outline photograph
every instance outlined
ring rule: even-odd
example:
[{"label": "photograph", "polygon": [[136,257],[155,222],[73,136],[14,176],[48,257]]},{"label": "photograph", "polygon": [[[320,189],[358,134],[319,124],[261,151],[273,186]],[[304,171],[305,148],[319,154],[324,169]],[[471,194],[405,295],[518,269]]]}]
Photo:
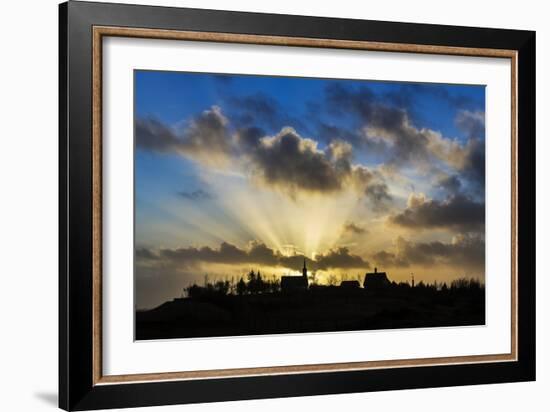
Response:
[{"label": "photograph", "polygon": [[[429,397],[434,405],[452,405],[461,410],[486,405],[501,410],[517,410],[525,402],[518,389],[535,399],[542,386],[532,383],[497,389],[498,384],[536,381],[540,358],[536,352],[541,299],[537,299],[536,252],[536,149],[537,77],[537,30],[547,27],[522,8],[513,9],[514,22],[489,6],[463,7],[452,14],[429,7],[402,8],[380,4],[315,10],[274,3],[278,9],[220,6],[205,8],[78,1],[59,4],[56,47],[48,52],[37,45],[34,31],[16,68],[41,87],[57,86],[58,110],[45,103],[47,118],[59,131],[55,155],[23,143],[32,160],[9,157],[30,174],[7,204],[32,206],[23,220],[6,214],[16,226],[40,215],[35,189],[57,196],[57,219],[39,218],[44,223],[57,225],[58,282],[51,294],[44,295],[44,284],[34,288],[27,301],[36,303],[55,293],[58,298],[56,328],[41,319],[44,306],[18,325],[33,325],[17,343],[58,332],[55,340],[58,381],[57,405],[67,411],[211,403],[216,410],[229,401],[271,408],[323,399],[316,410],[351,409],[345,399],[364,399],[375,407],[420,405],[425,411],[427,403],[408,395]],[[29,259],[29,232],[21,229],[10,241],[22,251],[8,274],[44,259]],[[36,53],[58,57],[58,82],[37,78]],[[57,165],[58,191],[37,183],[45,170],[37,163],[45,158]],[[28,104],[18,105],[27,109],[19,124],[42,130],[47,121],[29,120]],[[20,307],[21,293],[12,293],[11,308]],[[14,375],[44,377],[19,367]],[[29,100],[18,88],[14,105]],[[31,368],[44,363],[37,358],[28,363]],[[44,132],[30,133],[42,142]],[[461,396],[476,389],[479,396]],[[43,277],[43,268],[30,271]],[[43,21],[34,24],[45,33]]]},{"label": "photograph", "polygon": [[485,324],[485,133],[486,85],[429,83],[383,80],[295,77],[225,73],[206,73],[134,69],[134,268],[135,340],[141,340],[356,331],[407,328],[463,327]]}]

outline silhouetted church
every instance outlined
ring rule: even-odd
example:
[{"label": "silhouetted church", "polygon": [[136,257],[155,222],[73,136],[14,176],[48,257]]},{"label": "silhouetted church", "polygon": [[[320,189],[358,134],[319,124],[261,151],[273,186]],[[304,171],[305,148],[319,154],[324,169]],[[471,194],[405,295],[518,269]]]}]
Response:
[{"label": "silhouetted church", "polygon": [[379,289],[387,287],[391,284],[385,272],[377,272],[377,268],[375,266],[374,272],[366,273],[363,284],[364,288],[368,290]]},{"label": "silhouetted church", "polygon": [[304,263],[302,271],[302,276],[281,276],[281,292],[291,292],[304,291],[308,289],[308,282],[307,273],[306,260],[304,256]]}]

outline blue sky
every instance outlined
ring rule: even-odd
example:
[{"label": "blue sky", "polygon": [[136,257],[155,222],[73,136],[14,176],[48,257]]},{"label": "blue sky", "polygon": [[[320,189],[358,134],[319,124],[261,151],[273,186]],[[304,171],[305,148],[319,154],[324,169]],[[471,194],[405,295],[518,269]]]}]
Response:
[{"label": "blue sky", "polygon": [[[457,101],[461,102],[461,109],[473,111],[484,110],[485,100],[485,87],[479,86],[368,81],[241,75],[225,75],[155,71],[135,71],[135,112],[137,116],[144,117],[152,116],[170,124],[182,121],[213,105],[229,110],[231,98],[248,96],[262,93],[270,97],[290,113],[306,116],[310,110],[309,105],[322,100],[326,87],[332,83],[346,84],[355,87],[367,86],[382,98],[389,93],[400,94],[405,87],[409,94],[414,94],[415,121],[419,127],[428,127],[441,131],[446,135],[466,139],[464,132],[456,127],[454,120],[456,115]],[[352,126],[350,119],[344,119],[327,113],[323,113],[327,122]],[[273,133],[268,124],[262,124],[266,129]]]},{"label": "blue sky", "polygon": [[[457,85],[152,71],[135,71],[135,131],[136,247],[146,257],[137,263],[138,286],[162,272],[166,285],[159,294],[166,298],[174,284],[183,286],[207,272],[215,277],[234,276],[254,264],[278,275],[297,269],[287,250],[306,256],[321,275],[347,274],[376,264],[391,269],[397,278],[423,264],[427,280],[467,273],[482,278],[484,271],[479,250],[484,244],[485,87],[481,85]],[[476,264],[457,269],[458,257],[474,255]],[[156,299],[143,295],[143,306]]]}]

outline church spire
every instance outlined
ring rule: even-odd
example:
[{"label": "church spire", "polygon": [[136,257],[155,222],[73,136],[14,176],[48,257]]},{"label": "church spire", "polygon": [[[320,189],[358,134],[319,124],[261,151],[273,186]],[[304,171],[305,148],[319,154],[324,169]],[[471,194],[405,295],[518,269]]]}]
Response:
[{"label": "church spire", "polygon": [[306,259],[304,256],[304,261],[302,273],[303,275],[303,277],[307,278],[307,270],[306,263]]}]

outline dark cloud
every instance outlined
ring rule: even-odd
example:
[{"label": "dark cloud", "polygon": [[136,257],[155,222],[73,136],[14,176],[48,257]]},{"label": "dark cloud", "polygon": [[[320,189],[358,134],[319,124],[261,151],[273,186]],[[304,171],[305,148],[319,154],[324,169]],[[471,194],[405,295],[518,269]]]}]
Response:
[{"label": "dark cloud", "polygon": [[435,162],[441,162],[456,169],[461,167],[465,155],[466,147],[457,141],[445,138],[438,132],[428,129],[415,127],[406,110],[382,100],[366,87],[358,88],[346,87],[340,84],[332,84],[326,88],[326,102],[332,112],[346,116],[352,115],[357,119],[358,125],[363,132],[362,139],[366,144],[386,151],[386,163],[401,167],[412,164],[418,167],[425,168],[429,167]]},{"label": "dark cloud", "polygon": [[305,259],[307,267],[311,270],[316,270],[316,267],[311,259],[307,258],[302,255],[295,255],[287,256],[279,255],[279,266],[290,269],[296,271],[301,271],[303,267],[304,259]]},{"label": "dark cloud", "polygon": [[324,254],[316,256],[315,265],[316,263],[316,269],[322,270],[333,269],[341,269],[362,268],[366,269],[370,267],[369,263],[359,256],[350,254],[349,249],[345,247],[341,247],[336,249],[333,249]]},{"label": "dark cloud", "polygon": [[485,113],[481,111],[474,111],[460,110],[457,115],[455,119],[455,123],[457,127],[463,131],[468,137],[468,138],[483,139],[485,138]]},{"label": "dark cloud", "polygon": [[349,222],[344,225],[344,232],[345,232],[358,235],[364,234],[369,232],[364,228],[352,222]]},{"label": "dark cloud", "polygon": [[180,150],[185,153],[201,157],[204,156],[207,158],[218,155],[224,156],[232,153],[231,137],[227,125],[228,121],[223,115],[218,107],[214,106],[209,110],[204,111],[200,115],[195,117],[183,133]]},{"label": "dark cloud", "polygon": [[371,202],[375,211],[379,211],[384,210],[387,205],[392,201],[392,197],[389,193],[389,189],[386,183],[383,182],[379,183],[375,183],[370,185],[365,189],[365,193],[367,197]]},{"label": "dark cloud", "polygon": [[[459,193],[450,184],[461,183],[460,190],[481,199],[484,195],[485,168],[484,113],[461,110],[454,121],[469,137],[467,143],[446,138],[433,130],[415,127],[409,117],[408,111],[397,105],[393,98],[382,98],[367,87],[352,88],[340,83],[331,83],[326,89],[322,107],[326,110],[357,119],[357,128],[352,130],[318,121],[318,140],[326,142],[326,147],[320,150],[316,140],[304,138],[293,128],[281,126],[288,124],[298,124],[300,120],[288,117],[273,98],[262,92],[247,96],[231,97],[229,108],[233,124],[223,115],[220,108],[215,106],[196,116],[179,129],[170,128],[155,119],[136,119],[136,144],[142,149],[165,153],[179,153],[195,161],[220,166],[231,164],[266,186],[281,189],[293,197],[300,191],[331,193],[352,187],[365,196],[374,210],[382,211],[392,199],[384,175],[370,168],[353,164],[353,147],[361,147],[365,157],[382,161],[386,169],[414,166],[423,173],[443,170],[450,175],[455,175],[454,181],[442,182],[440,187],[455,195]],[[434,85],[403,85],[407,93],[418,89],[423,93],[439,93]],[[270,137],[258,123],[280,131]],[[439,96],[443,99],[453,96]]]},{"label": "dark cloud", "polygon": [[[139,264],[151,265],[151,263],[160,265],[164,268],[168,267],[189,268],[201,263],[235,264],[249,264],[261,266],[276,266],[289,268],[295,270],[302,270],[304,256],[300,255],[288,256],[283,255],[260,242],[251,242],[248,248],[242,249],[224,241],[217,250],[207,246],[199,248],[194,247],[171,249],[161,249],[157,251],[145,248],[136,249],[136,257]],[[323,254],[317,255],[315,260],[306,259],[309,270],[319,270],[353,268],[368,268],[369,264],[359,256],[351,254],[348,248],[343,247],[332,249]]]},{"label": "dark cloud", "polygon": [[[355,268],[359,269],[364,268],[369,268],[370,264],[359,256],[350,253],[349,249],[345,247],[332,249],[323,254],[316,255],[315,260],[305,258],[308,269],[312,271],[318,270],[341,269],[348,269]],[[293,256],[279,256],[279,266],[286,267],[298,271],[302,269],[304,260],[304,256],[300,255],[295,255]]]},{"label": "dark cloud", "polygon": [[163,153],[175,152],[189,156],[198,160],[209,162],[218,162],[232,154],[233,148],[227,119],[223,115],[219,107],[213,106],[192,119],[180,133],[167,127],[157,120],[149,118],[145,119],[136,119],[136,146],[145,150]]},{"label": "dark cloud", "polygon": [[344,86],[340,83],[330,83],[325,89],[327,109],[335,114],[346,115],[353,114],[365,118],[369,118],[371,115],[373,107],[373,103],[376,98],[375,94],[369,88],[364,86],[356,89],[352,89]]},{"label": "dark cloud", "polygon": [[[362,87],[354,89],[338,84],[332,84],[326,87],[326,101],[329,109],[334,113],[346,116],[352,115],[357,119],[359,127],[367,126],[373,133],[362,135],[361,139],[365,144],[373,146],[382,146],[386,149],[390,148],[389,155],[392,162],[403,162],[415,157],[422,161],[426,160],[423,149],[426,145],[424,136],[413,133],[413,130],[407,130],[408,119],[406,111],[399,108],[381,103],[378,97],[367,87]],[[384,141],[391,141],[391,148]]]},{"label": "dark cloud", "polygon": [[167,153],[171,152],[177,149],[181,142],[177,137],[172,129],[169,128],[157,120],[152,118],[136,118],[135,125],[135,137],[137,147],[147,150],[156,152]]},{"label": "dark cloud", "polygon": [[247,125],[261,123],[267,123],[270,127],[279,128],[286,126],[275,123],[279,118],[279,112],[280,110],[277,101],[264,93],[258,92],[259,93],[245,96],[234,96],[229,99],[229,104],[231,109],[238,112],[241,115],[235,117],[241,117],[237,121]]},{"label": "dark cloud", "polygon": [[[356,142],[361,141],[364,146],[380,152],[385,160],[385,166],[402,168],[411,165],[422,171],[434,171],[440,168],[451,170],[460,175],[464,182],[462,189],[466,189],[479,198],[484,197],[485,181],[485,116],[483,111],[460,110],[455,120],[457,127],[464,131],[469,139],[465,142],[455,139],[450,139],[431,129],[415,127],[410,117],[409,103],[397,105],[392,99],[382,99],[366,87],[360,88],[346,87],[340,84],[332,84],[326,88],[326,101],[332,112],[346,116],[351,114],[358,121],[358,127],[364,132],[359,140],[351,133],[346,134]],[[408,99],[407,94],[413,95],[413,91],[438,95],[440,99],[448,101],[450,105],[458,107],[470,107],[462,97],[450,95],[447,91],[434,85],[405,85],[403,98]],[[330,130],[325,127],[326,133],[339,133],[343,135],[342,131]]]},{"label": "dark cloud", "polygon": [[375,161],[379,160],[379,157],[387,154],[390,149],[390,145],[385,141],[381,139],[372,139],[365,136],[361,129],[355,129],[353,130],[343,127],[318,121],[317,131],[319,139],[325,143],[329,143],[334,140],[343,140],[351,144],[353,148],[361,150],[364,156]]},{"label": "dark cloud", "polygon": [[407,114],[405,110],[389,105],[382,103],[378,97],[367,87],[353,88],[333,83],[326,87],[326,101],[329,108],[333,113],[344,115],[354,115],[359,121],[360,126],[367,125],[379,128],[388,129],[393,129],[406,122],[407,118]]},{"label": "dark cloud", "polygon": [[342,127],[320,121],[317,129],[318,131],[318,135],[320,140],[327,143],[327,144],[334,140],[340,139],[349,142],[352,146],[356,147],[360,145],[362,139],[360,134],[355,131]]},{"label": "dark cloud", "polygon": [[262,128],[256,127],[245,127],[239,129],[236,134],[237,138],[237,143],[244,148],[243,150],[253,149],[259,145],[261,138],[266,136],[265,132]]},{"label": "dark cloud", "polygon": [[342,173],[346,172],[341,170],[326,157],[323,152],[318,151],[314,141],[302,138],[292,129],[284,129],[281,133],[274,137],[261,142],[250,155],[255,168],[255,174],[260,176],[263,181],[269,185],[279,186],[294,191],[301,189],[314,192],[331,192],[340,190],[342,186]]},{"label": "dark cloud", "polygon": [[[363,194],[376,205],[383,201],[391,200],[387,186],[383,181],[382,176],[369,168],[352,164],[352,148],[350,144],[341,140],[333,140],[324,151],[318,149],[316,141],[301,137],[294,129],[285,128],[277,135],[260,139],[255,147],[249,147],[247,154],[251,164],[250,171],[254,177],[269,186],[273,186],[286,191],[293,196],[299,190],[320,193],[329,193],[339,191],[345,188],[352,188]],[[372,190],[368,188],[375,186]]]},{"label": "dark cloud", "polygon": [[484,227],[485,219],[485,204],[477,202],[463,195],[455,195],[450,197],[443,201],[430,199],[426,199],[412,195],[409,199],[407,208],[398,214],[391,215],[388,219],[390,223],[403,227],[418,229],[424,229],[443,228],[457,230],[463,232],[480,230]]},{"label": "dark cloud", "polygon": [[200,189],[198,190],[190,192],[182,191],[181,191],[176,194],[182,198],[188,200],[199,201],[204,200],[208,200],[212,198],[212,195],[209,193]]},{"label": "dark cloud", "polygon": [[234,78],[233,75],[227,74],[216,74],[212,76],[216,81],[224,85],[228,85],[232,83],[233,83]]},{"label": "dark cloud", "polygon": [[280,259],[280,254],[276,252],[268,247],[264,243],[258,242],[252,242],[248,251],[248,255],[250,259],[254,262],[259,263],[266,265],[277,265]]},{"label": "dark cloud", "polygon": [[145,261],[154,261],[159,259],[159,256],[149,249],[148,248],[140,247],[141,248],[136,248],[135,252],[135,256],[138,260]]},{"label": "dark cloud", "polygon": [[258,92],[253,94],[242,96],[233,96],[227,99],[227,110],[232,120],[237,127],[255,127],[259,124],[274,132],[283,128],[290,126],[303,132],[310,130],[300,117],[289,115],[288,111],[283,109],[277,100],[263,92]]},{"label": "dark cloud", "polygon": [[373,254],[372,258],[377,265],[381,267],[407,267],[410,265],[409,261],[397,256],[395,253],[383,250]]},{"label": "dark cloud", "polygon": [[391,102],[397,106],[411,111],[415,111],[415,106],[419,96],[425,96],[437,99],[441,104],[445,104],[454,109],[467,109],[472,110],[476,108],[479,104],[473,99],[470,96],[450,93],[448,89],[441,87],[437,84],[417,83],[410,83],[408,84],[403,84],[397,88],[395,88],[390,92],[384,93],[383,98]]},{"label": "dark cloud", "polygon": [[483,197],[485,193],[485,142],[478,139],[473,139],[469,141],[468,148],[469,149],[462,168],[462,175],[465,177],[473,192]]},{"label": "dark cloud", "polygon": [[[263,129],[254,126],[240,128],[232,133],[230,124],[218,107],[213,107],[191,120],[179,135],[158,121],[150,119],[137,119],[136,140],[139,148],[162,153],[175,152],[198,162],[220,165],[231,164],[266,186],[281,189],[292,197],[301,191],[320,193],[331,193],[350,188],[362,194],[377,208],[391,200],[388,188],[381,174],[364,166],[352,164],[352,145],[342,139],[333,139],[324,150],[320,149],[315,140],[300,136],[295,129],[288,127],[284,128],[274,136],[266,136]],[[200,193],[195,195],[184,193],[185,198],[200,198]],[[266,106],[262,109],[267,113],[270,109]]]},{"label": "dark cloud", "polygon": [[219,249],[213,249],[209,247],[195,248],[194,247],[173,249],[161,249],[158,253],[160,260],[164,260],[168,263],[173,263],[184,267],[197,262],[222,263],[239,263],[248,262],[249,258],[247,252],[238,248],[235,246],[226,242],[222,242]]},{"label": "dark cloud", "polygon": [[369,204],[376,213],[384,210],[386,206],[394,200],[390,193],[387,185],[384,180],[383,174],[378,170],[370,169],[356,165],[352,167],[351,174],[351,178],[357,190],[364,195]]},{"label": "dark cloud", "polygon": [[443,189],[447,194],[454,195],[459,194],[462,186],[462,184],[457,174],[452,175],[448,175],[441,178],[437,181],[436,187]]},{"label": "dark cloud", "polygon": [[473,192],[480,196],[484,196],[485,188],[485,113],[481,111],[474,111],[460,110],[455,119],[455,125],[465,133],[468,139],[467,152],[461,169],[462,173]]},{"label": "dark cloud", "polygon": [[447,243],[439,241],[425,242],[412,242],[401,237],[397,238],[394,251],[380,251],[374,254],[372,258],[379,266],[386,267],[406,267],[414,265],[432,265],[436,264],[449,265],[453,265],[458,272],[463,269],[483,271],[485,263],[485,242],[483,236],[472,234],[467,235],[456,235],[451,243]]},{"label": "dark cloud", "polygon": [[242,249],[230,243],[224,242],[216,249],[206,246],[200,248],[192,247],[172,249],[163,248],[157,251],[145,248],[140,248],[136,256],[138,260],[145,261],[155,260],[161,262],[166,265],[173,265],[184,268],[193,266],[199,263],[240,264],[245,263],[274,266],[278,264],[279,260],[279,255],[262,243],[254,242],[246,249]]},{"label": "dark cloud", "polygon": [[[344,138],[356,147],[360,147],[378,154],[389,154],[396,160],[407,160],[403,155],[407,153],[406,149],[412,147],[410,139],[406,139],[407,135],[401,140],[396,148],[400,153],[391,153],[392,145],[383,140],[365,137],[361,130],[364,126],[396,132],[403,132],[402,125],[407,123],[413,125],[413,119],[418,118],[417,107],[419,97],[426,96],[459,111],[456,121],[458,127],[468,127],[468,113],[474,113],[483,116],[483,112],[474,110],[479,110],[479,102],[466,95],[450,93],[448,89],[436,84],[421,84],[411,83],[393,87],[391,92],[375,92],[368,86],[363,86],[356,88],[339,83],[331,83],[326,87],[324,100],[320,103],[309,103],[313,115],[310,120],[317,124],[317,130],[320,139],[327,142],[332,138],[337,137]],[[351,129],[324,123],[319,115],[323,110],[356,120],[356,127]],[[423,150],[413,151],[412,158],[416,154],[423,155]],[[484,137],[483,133],[476,133],[477,138]],[[483,128],[478,127],[476,132],[482,132]]]}]

